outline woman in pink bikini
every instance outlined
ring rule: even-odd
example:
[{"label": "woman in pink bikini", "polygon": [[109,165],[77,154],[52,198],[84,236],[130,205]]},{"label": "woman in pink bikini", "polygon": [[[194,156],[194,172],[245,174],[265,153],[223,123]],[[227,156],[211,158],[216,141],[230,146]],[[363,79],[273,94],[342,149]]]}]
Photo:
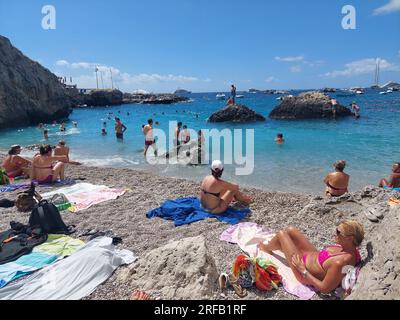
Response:
[{"label": "woman in pink bikini", "polygon": [[279,250],[284,253],[288,263],[298,280],[305,285],[311,285],[320,292],[326,294],[335,290],[341,283],[345,275],[342,268],[349,265],[356,266],[361,262],[361,258],[358,248],[361,244],[364,238],[364,230],[362,225],[355,221],[345,220],[336,229],[336,244],[328,247],[320,251],[298,230],[292,227],[278,233],[267,245],[260,243],[259,248],[264,251],[271,254],[274,250]]},{"label": "woman in pink bikini", "polygon": [[52,156],[52,150],[51,146],[47,145],[40,146],[40,154],[36,155],[33,159],[32,168],[33,166],[32,180],[36,180],[41,184],[50,184],[58,180],[58,178],[62,180],[65,178],[64,173],[64,163],[68,163],[68,156]]}]

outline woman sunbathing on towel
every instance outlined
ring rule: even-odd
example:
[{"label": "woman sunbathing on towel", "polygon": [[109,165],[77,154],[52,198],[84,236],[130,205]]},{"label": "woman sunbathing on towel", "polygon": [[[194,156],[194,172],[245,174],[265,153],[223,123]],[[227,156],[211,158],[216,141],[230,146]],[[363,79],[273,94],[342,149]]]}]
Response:
[{"label": "woman sunbathing on towel", "polygon": [[212,164],[211,169],[211,175],[206,177],[203,181],[201,185],[201,204],[204,209],[211,213],[216,214],[222,213],[226,211],[229,206],[234,199],[247,205],[251,204],[251,198],[243,194],[239,190],[239,186],[235,184],[224,181],[220,179],[224,170],[222,162],[216,159]]},{"label": "woman sunbathing on towel", "polygon": [[329,246],[319,252],[314,245],[298,230],[292,227],[280,232],[266,245],[262,243],[258,244],[260,249],[270,254],[276,250],[282,251],[285,255],[287,261],[298,281],[306,285],[310,285],[322,293],[326,294],[331,292],[340,286],[341,282],[345,275],[343,267],[350,265],[355,266],[361,262],[361,257],[357,248],[360,246],[364,238],[364,230],[362,225],[355,221],[345,220],[336,229],[336,245]]},{"label": "woman sunbathing on towel", "polygon": [[62,181],[65,178],[64,173],[64,163],[68,162],[68,156],[52,156],[52,150],[51,146],[47,145],[40,146],[40,154],[36,155],[33,159],[33,167],[32,180],[37,180],[41,184],[50,184],[58,180],[59,177]]}]

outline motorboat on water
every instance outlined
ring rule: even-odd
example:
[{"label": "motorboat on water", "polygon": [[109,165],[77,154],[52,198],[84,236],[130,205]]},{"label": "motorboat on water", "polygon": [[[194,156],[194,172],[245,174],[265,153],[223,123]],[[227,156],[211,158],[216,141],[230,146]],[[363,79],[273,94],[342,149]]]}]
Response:
[{"label": "motorboat on water", "polygon": [[241,99],[239,98],[244,98],[246,96],[242,95],[237,95],[236,98]]},{"label": "motorboat on water", "polygon": [[226,95],[222,93],[220,93],[216,95],[216,99],[219,100],[225,100],[226,99]]}]

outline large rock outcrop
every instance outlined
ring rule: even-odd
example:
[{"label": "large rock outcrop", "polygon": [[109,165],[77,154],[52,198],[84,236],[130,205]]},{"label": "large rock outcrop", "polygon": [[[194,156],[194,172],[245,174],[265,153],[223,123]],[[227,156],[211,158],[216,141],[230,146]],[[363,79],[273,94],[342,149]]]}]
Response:
[{"label": "large rock outcrop", "polygon": [[68,89],[58,80],[57,76],[52,73],[37,62],[31,60],[14,47],[7,38],[0,36],[0,128],[11,127],[33,124],[50,121],[55,119],[68,117],[77,98],[77,90],[73,89]]},{"label": "large rock outcrop", "polygon": [[143,290],[149,293],[155,293],[160,294],[162,299],[174,299],[183,300],[192,299],[196,300],[203,299],[211,299],[217,287],[218,272],[213,258],[209,253],[203,236],[187,238],[171,242],[162,247],[153,250],[146,254],[143,258],[123,271],[118,276],[119,281],[129,284],[132,289],[136,289]]},{"label": "large rock outcrop", "polygon": [[88,94],[84,95],[84,103],[88,106],[104,106],[121,105],[123,102],[123,93],[119,90],[113,89],[115,90],[97,89],[99,90],[94,90]]},{"label": "large rock outcrop", "polygon": [[245,106],[241,105],[236,105],[232,106],[228,106],[216,112],[210,116],[209,121],[214,123],[217,122],[248,122],[265,121],[266,119],[261,115],[252,110]]},{"label": "large rock outcrop", "polygon": [[[281,103],[273,109],[269,116],[272,119],[309,119],[332,118],[333,114],[330,99],[327,95],[317,92],[307,92],[295,97],[284,97]],[[336,108],[336,117],[344,117],[353,115],[349,108],[342,105],[338,104]]]}]

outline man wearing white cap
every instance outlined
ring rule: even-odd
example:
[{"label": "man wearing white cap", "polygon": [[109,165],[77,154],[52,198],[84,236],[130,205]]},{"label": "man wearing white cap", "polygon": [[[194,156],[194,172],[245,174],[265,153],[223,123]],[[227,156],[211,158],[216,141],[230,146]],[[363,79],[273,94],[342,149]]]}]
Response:
[{"label": "man wearing white cap", "polygon": [[211,213],[217,214],[225,212],[231,203],[234,199],[248,206],[251,202],[251,198],[241,193],[237,184],[231,183],[221,180],[221,178],[224,168],[223,164],[220,160],[216,160],[212,162],[211,169],[211,175],[204,178],[204,179],[201,185],[201,201],[202,207]]}]

